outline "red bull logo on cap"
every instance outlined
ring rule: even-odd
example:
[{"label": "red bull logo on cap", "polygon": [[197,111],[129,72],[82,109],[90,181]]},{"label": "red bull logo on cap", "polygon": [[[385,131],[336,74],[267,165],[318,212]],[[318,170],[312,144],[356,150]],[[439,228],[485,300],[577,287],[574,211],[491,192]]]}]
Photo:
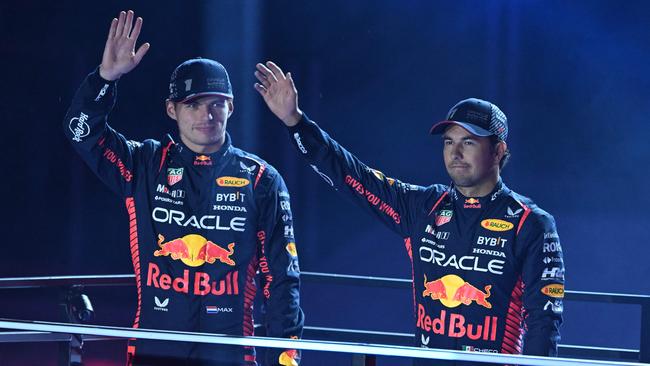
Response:
[{"label": "red bull logo on cap", "polygon": [[484,291],[482,291],[467,282],[457,275],[447,275],[439,279],[428,282],[425,274],[424,279],[424,290],[422,294],[423,297],[430,297],[434,300],[440,300],[443,305],[449,308],[454,308],[462,304],[469,305],[473,302],[490,310],[493,306],[487,300],[490,296],[491,285],[484,286]]},{"label": "red bull logo on cap", "polygon": [[199,235],[192,234],[166,242],[164,236],[159,234],[158,237],[158,244],[161,249],[154,251],[154,256],[169,256],[174,260],[180,260],[185,264],[192,267],[197,267],[206,263],[213,264],[217,261],[230,266],[236,266],[235,262],[231,257],[234,253],[235,243],[229,243],[226,249],[210,241]]}]

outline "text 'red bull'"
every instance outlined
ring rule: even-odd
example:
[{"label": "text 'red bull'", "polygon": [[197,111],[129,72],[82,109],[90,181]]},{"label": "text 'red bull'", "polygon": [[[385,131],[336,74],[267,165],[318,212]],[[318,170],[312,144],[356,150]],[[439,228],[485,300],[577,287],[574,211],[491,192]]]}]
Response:
[{"label": "text 'red bull'", "polygon": [[493,316],[485,316],[483,324],[466,324],[466,318],[460,314],[450,313],[447,319],[447,310],[440,310],[440,317],[434,318],[426,314],[424,306],[418,303],[418,308],[417,327],[427,332],[432,332],[435,334],[456,338],[468,338],[471,340],[496,341],[496,337],[498,318]]},{"label": "text 'red bull'", "polygon": [[165,290],[172,290],[176,292],[188,294],[190,289],[194,295],[206,296],[211,294],[216,296],[225,295],[239,295],[238,280],[238,272],[234,271],[228,272],[224,278],[219,280],[213,280],[208,273],[200,272],[197,271],[194,275],[193,282],[190,284],[190,270],[183,270],[183,276],[174,278],[167,274],[161,274],[160,268],[154,263],[149,263],[146,285]]}]

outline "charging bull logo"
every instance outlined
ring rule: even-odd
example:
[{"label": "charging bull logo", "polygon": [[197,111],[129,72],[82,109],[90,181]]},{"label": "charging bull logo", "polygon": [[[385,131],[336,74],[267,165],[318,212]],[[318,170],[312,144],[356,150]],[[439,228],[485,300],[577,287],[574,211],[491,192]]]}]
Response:
[{"label": "charging bull logo", "polygon": [[424,276],[424,283],[425,289],[422,296],[425,297],[430,296],[433,300],[437,300],[448,299],[446,286],[442,281],[442,279],[438,279],[434,281],[428,282],[427,281],[426,273]]},{"label": "charging bull logo", "polygon": [[456,275],[448,275],[433,281],[428,282],[425,274],[424,279],[424,290],[422,294],[423,297],[430,297],[434,300],[440,300],[443,305],[449,308],[453,308],[459,306],[460,304],[469,305],[473,302],[489,309],[493,307],[487,300],[490,296],[491,285],[484,286],[484,292],[466,282],[460,277]]},{"label": "charging bull logo", "polygon": [[285,366],[298,366],[298,364],[297,360],[299,359],[299,355],[297,351],[298,350],[289,350],[280,354],[278,361],[280,365]]},{"label": "charging bull logo", "polygon": [[199,156],[195,156],[194,165],[197,166],[210,166],[212,165],[212,161],[210,157],[206,155],[197,155]]},{"label": "charging bull logo", "polygon": [[222,263],[231,266],[235,266],[235,262],[231,257],[234,253],[235,243],[230,243],[227,250],[199,235],[192,234],[166,242],[164,236],[159,234],[158,237],[158,244],[161,249],[154,251],[154,256],[169,256],[174,260],[180,260],[185,264],[192,267],[197,267],[205,263],[214,264],[217,260]]}]

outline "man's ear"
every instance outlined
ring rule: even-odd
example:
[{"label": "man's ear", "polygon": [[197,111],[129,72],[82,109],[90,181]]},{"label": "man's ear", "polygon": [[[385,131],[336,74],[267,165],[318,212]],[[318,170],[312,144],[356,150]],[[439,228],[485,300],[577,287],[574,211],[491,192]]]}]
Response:
[{"label": "man's ear", "polygon": [[229,110],[228,115],[228,119],[231,116],[234,110],[234,104],[232,99],[229,99],[227,102]]},{"label": "man's ear", "polygon": [[175,103],[168,99],[165,102],[166,105],[165,106],[166,112],[169,117],[174,120],[177,120],[175,107]]},{"label": "man's ear", "polygon": [[498,165],[499,163],[505,154],[507,150],[507,145],[505,141],[499,141],[496,146],[495,153],[495,158]]}]

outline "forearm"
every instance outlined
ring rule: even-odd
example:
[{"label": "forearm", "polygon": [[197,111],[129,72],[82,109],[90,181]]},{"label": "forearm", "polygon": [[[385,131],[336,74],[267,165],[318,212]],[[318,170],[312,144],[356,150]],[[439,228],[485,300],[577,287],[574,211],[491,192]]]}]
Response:
[{"label": "forearm", "polygon": [[68,138],[76,149],[89,150],[96,146],[97,142],[103,134],[106,128],[107,116],[114,106],[116,94],[116,82],[104,80],[99,74],[97,69],[96,69],[86,77],[74,96],[70,106],[63,121],[63,128],[65,136]]}]

